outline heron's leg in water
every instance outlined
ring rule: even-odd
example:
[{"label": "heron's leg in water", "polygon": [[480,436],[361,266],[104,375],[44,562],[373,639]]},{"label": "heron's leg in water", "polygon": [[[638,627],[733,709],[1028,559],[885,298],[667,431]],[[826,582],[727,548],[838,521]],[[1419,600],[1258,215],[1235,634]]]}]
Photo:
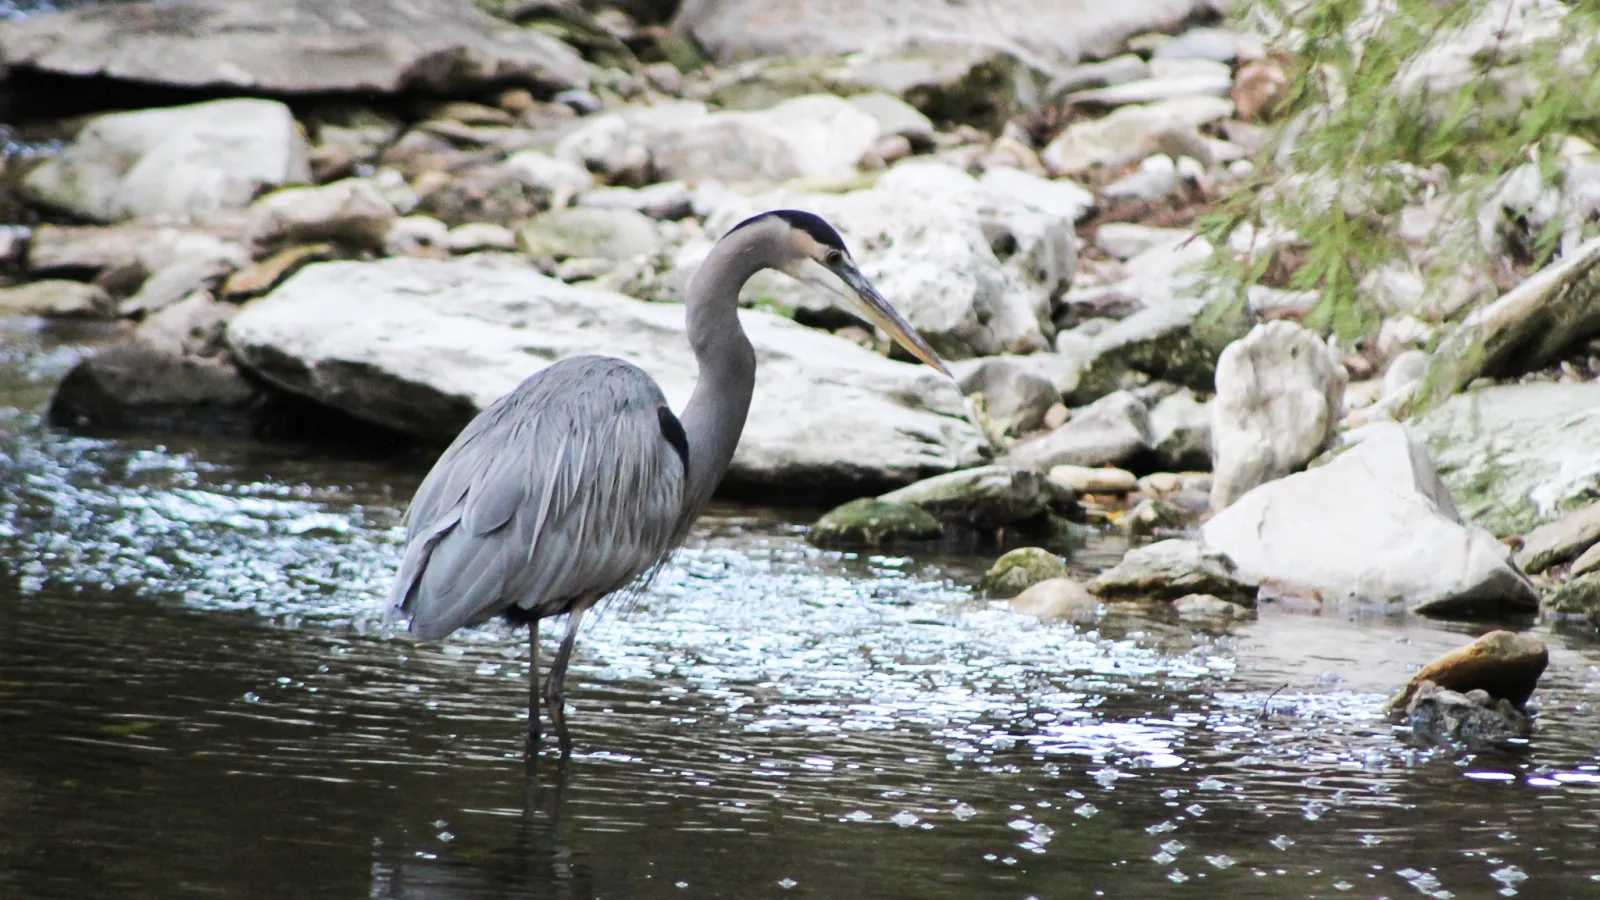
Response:
[{"label": "heron's leg in water", "polygon": [[530,685],[528,699],[528,717],[525,754],[530,760],[536,755],[541,734],[540,711],[539,644],[539,633],[538,620],[534,619],[530,624],[529,646],[530,650]]},{"label": "heron's leg in water", "polygon": [[565,721],[564,694],[564,683],[567,669],[574,647],[583,614],[595,600],[587,598],[573,605],[568,616],[566,632],[550,671],[546,685],[546,699],[552,722],[552,728],[556,733],[563,757],[570,753],[571,744]]}]

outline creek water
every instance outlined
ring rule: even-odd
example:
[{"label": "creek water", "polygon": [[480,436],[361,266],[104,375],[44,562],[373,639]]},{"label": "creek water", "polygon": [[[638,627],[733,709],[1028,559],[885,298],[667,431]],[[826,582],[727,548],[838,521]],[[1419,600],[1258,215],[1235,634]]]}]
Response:
[{"label": "creek water", "polygon": [[[647,594],[586,624],[568,685],[575,754],[564,771],[547,757],[530,783],[521,759],[527,660],[524,635],[495,625],[422,646],[381,628],[381,601],[398,554],[400,510],[429,463],[425,455],[160,435],[72,436],[40,423],[52,384],[99,337],[11,322],[0,341],[0,897],[189,896],[333,898],[674,897],[1600,897],[1600,644],[1586,634],[1548,631],[1553,660],[1536,696],[1538,730],[1528,742],[1477,750],[1423,746],[1379,715],[1381,703],[1419,664],[1489,628],[1374,614],[1263,610],[1258,620],[1208,627],[1180,624],[1155,609],[1116,612],[1091,626],[1030,621],[970,590],[986,559],[962,552],[848,555],[809,548],[801,527],[816,511],[717,506]],[[1110,563],[1120,548],[1107,541],[1078,557],[1081,575]]]}]

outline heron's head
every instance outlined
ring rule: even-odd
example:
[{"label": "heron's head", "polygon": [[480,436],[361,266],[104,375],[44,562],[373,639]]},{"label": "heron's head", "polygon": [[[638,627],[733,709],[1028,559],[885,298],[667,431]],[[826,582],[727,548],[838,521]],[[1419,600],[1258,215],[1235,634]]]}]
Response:
[{"label": "heron's head", "polygon": [[949,376],[950,372],[937,354],[875,288],[856,265],[838,232],[822,218],[812,213],[794,210],[775,210],[747,220],[735,229],[764,220],[768,227],[781,227],[780,241],[783,246],[777,268],[795,279],[835,296],[876,326],[920,361]]}]

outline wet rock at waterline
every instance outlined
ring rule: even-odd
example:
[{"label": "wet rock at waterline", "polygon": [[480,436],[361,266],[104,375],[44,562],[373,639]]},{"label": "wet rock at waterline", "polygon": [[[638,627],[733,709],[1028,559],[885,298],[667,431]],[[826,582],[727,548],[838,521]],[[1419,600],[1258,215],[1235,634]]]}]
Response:
[{"label": "wet rock at waterline", "polygon": [[1417,419],[1413,426],[1429,448],[1463,515],[1498,536],[1526,533],[1576,507],[1592,501],[1600,483],[1600,383],[1529,383],[1491,386],[1457,395]]},{"label": "wet rock at waterline", "polygon": [[1520,568],[1528,574],[1537,574],[1553,566],[1569,561],[1600,542],[1600,501],[1575,510],[1554,521],[1541,526],[1523,536],[1521,546],[1516,552],[1515,559]]},{"label": "wet rock at waterline", "polygon": [[1495,700],[1485,691],[1475,690],[1464,693],[1442,688],[1430,681],[1424,681],[1417,689],[1404,709],[1401,719],[1417,737],[1440,743],[1485,744],[1528,736],[1532,729],[1526,715],[1505,700]]},{"label": "wet rock at waterline", "polygon": [[1209,594],[1189,594],[1172,601],[1172,608],[1181,618],[1201,620],[1224,620],[1252,618],[1255,614],[1254,610],[1240,604],[1224,600]]},{"label": "wet rock at waterline", "polygon": [[1291,593],[1333,601],[1397,602],[1413,612],[1448,617],[1481,617],[1533,612],[1538,606],[1538,592],[1509,559],[1509,551],[1489,533],[1461,518],[1420,443],[1400,424],[1383,422],[1368,426],[1361,442],[1324,465],[1265,484],[1245,494],[1201,527],[1202,540],[1229,555],[1248,576]]},{"label": "wet rock at waterline", "polygon": [[1276,321],[1257,326],[1247,337],[1230,345],[1221,355],[1216,369],[1216,397],[1211,406],[1211,441],[1213,449],[1212,509],[1223,510],[1252,488],[1294,472],[1332,445],[1337,435],[1346,383],[1345,371],[1319,337],[1291,322]]},{"label": "wet rock at waterline", "polygon": [[1596,626],[1600,626],[1600,573],[1591,572],[1573,577],[1544,599],[1542,606],[1546,612],[1555,616],[1585,619]]},{"label": "wet rock at waterline", "polygon": [[1507,700],[1514,708],[1523,709],[1549,662],[1548,648],[1538,636],[1498,630],[1484,635],[1473,642],[1437,658],[1415,674],[1398,694],[1388,702],[1386,709],[1392,713],[1406,708],[1425,681],[1442,688],[1463,693],[1482,690],[1496,700]]},{"label": "wet rock at waterline", "polygon": [[1047,550],[1036,547],[1024,547],[1009,552],[1001,556],[982,577],[978,588],[993,597],[1004,598],[1014,597],[1031,587],[1048,580],[1066,578],[1068,573],[1065,563],[1061,558]]},{"label": "wet rock at waterline", "polygon": [[811,526],[806,539],[815,546],[826,548],[843,548],[858,547],[877,548],[905,542],[937,538],[943,534],[943,528],[938,520],[917,505],[870,498],[860,498],[833,509]]},{"label": "wet rock at waterline", "polygon": [[[372,263],[323,263],[304,268],[266,297],[247,306],[228,328],[228,341],[240,363],[271,383],[361,419],[437,442],[449,441],[474,414],[550,361],[584,353],[610,354],[638,364],[659,381],[673,409],[683,408],[696,378],[696,366],[684,333],[684,311],[680,305],[645,303],[619,294],[573,287],[539,274],[519,259],[467,257],[455,260],[390,259]],[[901,483],[979,463],[981,438],[965,418],[964,401],[952,383],[927,367],[893,362],[843,340],[765,313],[744,311],[740,317],[754,345],[759,365],[754,401],[729,477],[744,483],[825,486]]]},{"label": "wet rock at waterline", "polygon": [[1241,571],[1227,554],[1192,540],[1169,539],[1130,550],[1117,565],[1092,579],[1086,586],[1090,591],[1105,599],[1172,601],[1193,594],[1205,594],[1253,608],[1258,590],[1257,582]]},{"label": "wet rock at waterline", "polygon": [[263,396],[261,388],[242,375],[229,357],[221,338],[226,324],[238,307],[215,302],[208,294],[200,293],[149,316],[128,336],[78,363],[60,383],[51,402],[50,419],[57,424],[80,427],[151,427],[191,421],[203,430],[250,432]]},{"label": "wet rock at waterline", "polygon": [[1042,619],[1063,619],[1078,622],[1095,620],[1104,610],[1104,604],[1074,579],[1063,577],[1045,579],[1033,584],[1011,598],[1010,606],[1016,612]]},{"label": "wet rock at waterline", "polygon": [[1070,513],[1074,506],[1074,494],[1055,485],[1036,470],[990,465],[937,475],[880,496],[884,503],[916,505],[941,520],[985,532],[1011,527],[1027,530],[1046,529],[1050,515]]},{"label": "wet rock at waterline", "polygon": [[97,76],[145,84],[187,88],[218,88],[266,94],[388,93],[404,91],[454,92],[510,83],[551,90],[586,86],[589,78],[579,53],[538,30],[520,28],[479,11],[470,0],[363,0],[335,5],[315,0],[185,0],[179,3],[146,2],[105,4],[53,15],[39,15],[0,26],[0,53],[13,71],[81,77]]},{"label": "wet rock at waterline", "polygon": [[309,181],[308,146],[288,107],[273,100],[229,99],[185,106],[106,114],[89,119],[61,155],[38,166],[22,179],[21,190],[31,201],[95,221],[112,222],[130,218],[194,220],[248,205],[259,189]]}]

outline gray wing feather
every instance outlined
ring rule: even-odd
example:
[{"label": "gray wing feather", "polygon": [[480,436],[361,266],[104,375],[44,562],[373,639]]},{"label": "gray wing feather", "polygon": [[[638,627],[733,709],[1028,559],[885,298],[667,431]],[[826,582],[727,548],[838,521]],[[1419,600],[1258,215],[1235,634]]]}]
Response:
[{"label": "gray wing feather", "polygon": [[542,370],[476,417],[442,456],[420,487],[406,515],[407,543],[390,598],[392,611],[411,617],[412,630],[426,640],[441,637],[460,627],[489,619],[516,603],[536,616],[555,615],[579,597],[617,591],[657,565],[675,544],[686,476],[684,462],[663,435],[658,411],[666,402],[658,386],[644,372],[621,360],[578,356]]}]

